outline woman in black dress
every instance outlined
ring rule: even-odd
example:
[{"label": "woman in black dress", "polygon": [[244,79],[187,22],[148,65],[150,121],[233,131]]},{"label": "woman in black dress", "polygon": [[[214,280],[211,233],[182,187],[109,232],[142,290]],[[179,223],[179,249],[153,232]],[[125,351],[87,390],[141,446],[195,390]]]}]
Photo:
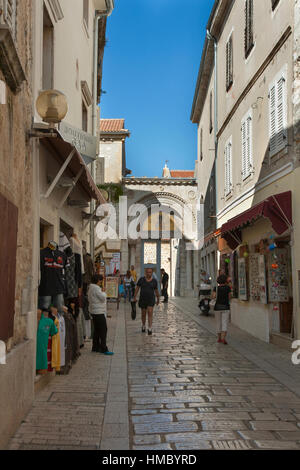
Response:
[{"label": "woman in black dress", "polygon": [[159,305],[159,296],[158,285],[157,281],[153,276],[153,271],[150,267],[145,270],[145,277],[140,278],[137,284],[134,296],[134,302],[136,302],[136,298],[140,289],[141,291],[139,301],[139,306],[142,311],[142,333],[146,332],[146,318],[148,313],[148,335],[152,335],[153,308],[155,304],[155,295],[157,305]]},{"label": "woman in black dress", "polygon": [[217,328],[218,342],[227,345],[226,339],[229,319],[230,311],[231,288],[228,284],[228,279],[225,274],[221,274],[217,279],[218,287],[214,289],[212,297],[214,299],[216,299],[215,308],[214,306]]}]

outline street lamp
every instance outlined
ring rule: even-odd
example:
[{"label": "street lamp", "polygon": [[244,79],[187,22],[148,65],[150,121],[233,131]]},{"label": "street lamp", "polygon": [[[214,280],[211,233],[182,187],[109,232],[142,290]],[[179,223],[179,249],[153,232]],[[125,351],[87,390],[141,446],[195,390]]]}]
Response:
[{"label": "street lamp", "polygon": [[54,124],[58,124],[63,120],[66,115],[68,111],[68,106],[66,96],[62,93],[56,90],[51,89],[42,92],[37,99],[36,103],[36,107],[39,115],[40,115],[44,122],[50,124],[50,127],[54,127]]}]

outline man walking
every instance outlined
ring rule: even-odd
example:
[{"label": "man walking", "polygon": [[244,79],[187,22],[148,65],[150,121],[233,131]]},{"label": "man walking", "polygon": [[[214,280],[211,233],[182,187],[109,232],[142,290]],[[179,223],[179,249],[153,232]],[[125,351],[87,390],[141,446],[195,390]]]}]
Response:
[{"label": "man walking", "polygon": [[150,267],[145,270],[145,277],[140,278],[137,284],[134,297],[134,302],[136,302],[137,295],[140,289],[141,291],[139,302],[139,306],[142,311],[142,332],[145,333],[146,331],[146,318],[148,314],[148,335],[152,335],[152,330],[153,310],[155,303],[155,295],[157,299],[157,306],[159,303],[159,296],[158,285],[157,281],[153,278],[153,271]]},{"label": "man walking", "polygon": [[161,269],[161,274],[162,292],[163,297],[164,295],[164,299],[163,303],[167,303],[168,301],[168,288],[169,276],[164,269]]}]

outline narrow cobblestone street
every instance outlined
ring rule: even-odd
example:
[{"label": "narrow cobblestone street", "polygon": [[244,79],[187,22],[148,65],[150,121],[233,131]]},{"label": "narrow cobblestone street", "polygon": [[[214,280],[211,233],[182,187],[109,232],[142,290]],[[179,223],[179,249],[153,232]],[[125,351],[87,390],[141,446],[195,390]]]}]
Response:
[{"label": "narrow cobblestone street", "polygon": [[[215,337],[212,333],[213,319],[202,319],[194,308],[194,299],[170,300],[169,306],[161,306],[156,309],[154,324],[154,333],[152,337],[141,333],[139,317],[134,323],[131,319],[129,309],[121,304],[119,314],[113,312],[109,324],[109,346],[116,352],[112,358],[92,354],[87,342],[81,357],[68,376],[56,376],[46,388],[37,395],[32,409],[11,441],[10,449],[119,449],[174,450],[219,449],[300,449],[300,402],[299,391],[300,383],[298,367],[290,365],[290,352],[265,344],[234,328],[230,334],[228,346],[217,344]],[[276,379],[273,374],[272,360],[277,360]]]}]

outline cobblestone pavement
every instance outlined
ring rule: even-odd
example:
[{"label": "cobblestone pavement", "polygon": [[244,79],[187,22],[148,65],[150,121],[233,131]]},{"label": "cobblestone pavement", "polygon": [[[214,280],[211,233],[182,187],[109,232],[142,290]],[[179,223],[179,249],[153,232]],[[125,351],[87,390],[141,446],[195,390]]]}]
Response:
[{"label": "cobblestone pavement", "polygon": [[[89,345],[82,351],[82,355],[68,376],[57,376],[36,398],[31,410],[11,441],[9,449],[145,449],[149,450],[230,449],[300,449],[300,398],[297,392],[300,382],[297,372],[294,378],[288,364],[288,353],[253,339],[253,346],[251,351],[251,336],[235,331],[228,346],[216,343],[216,339],[212,332],[213,320],[209,319],[206,325],[193,313],[194,303],[179,299],[156,308],[153,337],[141,333],[139,315],[136,321],[131,320],[128,306],[121,305],[119,313],[109,319],[109,346],[114,348],[115,354],[112,358],[91,354]],[[279,373],[270,358],[270,349],[279,360]],[[285,363],[287,374],[282,371]],[[242,347],[242,338],[246,346]]]},{"label": "cobblestone pavement", "polygon": [[128,368],[129,377],[131,444],[133,449],[167,449],[171,450],[204,449],[300,449],[300,398],[281,383],[229,345],[218,344],[214,335],[198,324],[187,314],[170,303],[168,307],[161,306],[156,310],[153,337],[140,334],[140,325],[128,320],[127,327]]}]

